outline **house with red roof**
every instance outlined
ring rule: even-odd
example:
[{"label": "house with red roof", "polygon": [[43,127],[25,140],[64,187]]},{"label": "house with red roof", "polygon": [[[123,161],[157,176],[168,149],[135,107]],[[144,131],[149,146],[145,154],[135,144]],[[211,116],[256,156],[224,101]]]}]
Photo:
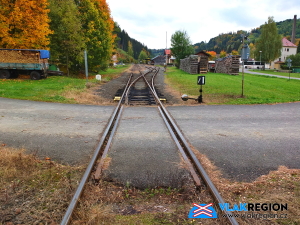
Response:
[{"label": "house with red roof", "polygon": [[165,58],[166,56],[167,64],[171,64],[172,63],[173,64],[175,60],[175,58],[176,57],[172,56],[172,53],[170,49],[166,49],[165,48],[164,53]]},{"label": "house with red roof", "polygon": [[283,39],[282,37],[282,45],[281,56],[273,61],[270,66],[271,69],[280,69],[280,65],[285,63],[286,59],[291,55],[296,55],[297,53],[297,45],[294,44],[288,40],[284,37]]}]

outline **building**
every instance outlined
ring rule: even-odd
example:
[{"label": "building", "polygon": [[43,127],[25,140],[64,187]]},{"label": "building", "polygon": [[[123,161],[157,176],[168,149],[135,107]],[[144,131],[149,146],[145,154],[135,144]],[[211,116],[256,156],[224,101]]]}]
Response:
[{"label": "building", "polygon": [[159,55],[151,59],[150,64],[155,65],[164,65],[166,61],[166,57],[163,55]]},{"label": "building", "polygon": [[270,66],[271,69],[280,69],[281,64],[284,64],[287,58],[291,55],[296,55],[297,53],[297,45],[294,44],[285,38],[283,38],[282,41],[282,45],[281,56],[273,61]]},{"label": "building", "polygon": [[167,64],[174,64],[175,60],[175,58],[176,57],[172,56],[172,53],[170,49],[165,49],[164,51],[164,55],[167,61]]},{"label": "building", "polygon": [[210,56],[210,54],[209,54],[204,51],[201,51],[195,54],[196,55],[198,56],[198,73],[202,74],[203,73],[207,73],[208,71],[208,60]]}]

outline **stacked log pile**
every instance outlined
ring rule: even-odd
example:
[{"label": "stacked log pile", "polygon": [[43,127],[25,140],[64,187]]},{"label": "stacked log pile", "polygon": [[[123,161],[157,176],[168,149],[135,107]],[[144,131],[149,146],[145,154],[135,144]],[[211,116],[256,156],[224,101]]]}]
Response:
[{"label": "stacked log pile", "polygon": [[199,66],[199,72],[200,74],[204,74],[207,73],[208,69],[208,56],[202,56],[200,57]]},{"label": "stacked log pile", "polygon": [[235,55],[232,55],[216,60],[215,71],[217,73],[224,73],[232,75],[239,75],[239,60],[240,56]]},{"label": "stacked log pile", "polygon": [[39,63],[40,61],[40,53],[37,51],[27,51],[21,50],[23,51],[17,50],[5,50],[1,49],[0,52],[0,63]]},{"label": "stacked log pile", "polygon": [[198,56],[196,55],[192,55],[184,59],[181,59],[180,61],[180,69],[190,74],[198,74]]}]

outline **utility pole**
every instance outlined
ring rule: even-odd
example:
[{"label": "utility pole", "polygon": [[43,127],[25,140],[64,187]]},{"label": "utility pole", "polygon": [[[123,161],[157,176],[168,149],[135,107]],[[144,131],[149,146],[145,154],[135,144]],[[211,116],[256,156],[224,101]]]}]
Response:
[{"label": "utility pole", "polygon": [[247,61],[248,59],[250,54],[250,50],[248,45],[244,43],[245,38],[247,41],[247,36],[243,34],[241,35],[242,37],[242,95],[241,95],[243,98],[244,94],[244,61]]},{"label": "utility pole", "polygon": [[86,78],[86,82],[88,82],[88,67],[87,54],[87,50],[84,51],[85,65],[85,70]]},{"label": "utility pole", "polygon": [[[167,50],[166,53],[166,66],[168,62]],[[166,33],[166,51],[167,49],[167,31]]]},{"label": "utility pole", "polygon": [[165,73],[167,69],[168,58],[167,49],[167,30],[166,32],[166,47],[165,51],[166,57],[166,61],[164,66],[165,68]]},{"label": "utility pole", "polygon": [[[241,95],[243,98],[244,94],[244,59],[242,59],[242,95]],[[242,52],[243,50],[242,54],[243,56],[244,48],[244,35],[242,35],[242,47],[243,45]]]}]

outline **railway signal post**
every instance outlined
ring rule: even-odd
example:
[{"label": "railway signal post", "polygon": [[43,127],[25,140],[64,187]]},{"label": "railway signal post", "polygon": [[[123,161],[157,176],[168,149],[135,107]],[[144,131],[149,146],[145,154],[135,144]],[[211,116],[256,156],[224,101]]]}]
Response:
[{"label": "railway signal post", "polygon": [[198,98],[198,103],[202,103],[203,102],[202,99],[202,91],[203,93],[202,89],[202,85],[205,85],[205,76],[198,76],[197,84],[200,85],[200,91],[199,89],[200,94]]},{"label": "railway signal post", "polygon": [[205,85],[205,76],[198,76],[197,83],[199,86],[200,84],[200,91],[199,89],[200,95],[199,94],[198,98],[191,98],[187,95],[185,94],[184,93],[181,97],[183,101],[187,101],[188,99],[192,99],[198,101],[198,103],[202,103],[203,102],[202,99],[202,85]]},{"label": "railway signal post", "polygon": [[292,60],[289,58],[287,60],[287,65],[289,68],[289,81],[290,79],[290,69]]}]

